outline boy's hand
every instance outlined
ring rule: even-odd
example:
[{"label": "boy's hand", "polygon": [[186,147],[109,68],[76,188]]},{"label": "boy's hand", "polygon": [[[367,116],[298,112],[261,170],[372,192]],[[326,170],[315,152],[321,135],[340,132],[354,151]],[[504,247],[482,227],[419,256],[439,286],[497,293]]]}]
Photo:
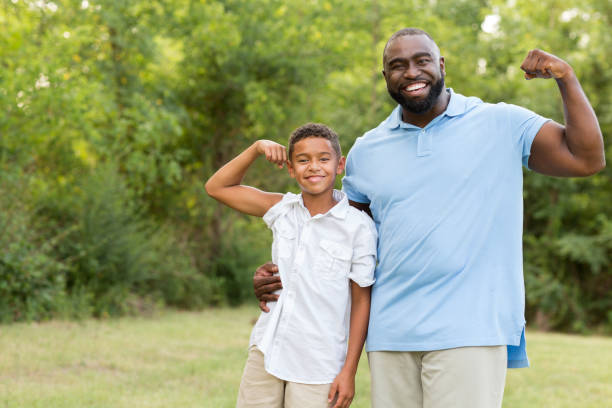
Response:
[{"label": "boy's hand", "polygon": [[[335,379],[330,389],[328,396],[328,403],[333,408],[348,408],[350,405],[353,399],[355,391],[355,386],[354,382],[355,376],[348,371],[342,370]],[[331,404],[335,402],[332,406]]]},{"label": "boy's hand", "polygon": [[272,141],[268,140],[258,140],[256,143],[256,148],[258,153],[265,156],[267,160],[277,165],[278,168],[283,168],[284,164],[287,163],[287,155],[286,150],[284,146]]}]

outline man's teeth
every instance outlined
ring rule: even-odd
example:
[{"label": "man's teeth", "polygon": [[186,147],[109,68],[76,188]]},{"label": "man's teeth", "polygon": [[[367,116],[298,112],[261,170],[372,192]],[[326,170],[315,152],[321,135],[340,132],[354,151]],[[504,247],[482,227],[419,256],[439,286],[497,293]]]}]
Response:
[{"label": "man's teeth", "polygon": [[427,85],[424,83],[416,83],[414,84],[409,85],[405,88],[406,90],[407,91],[413,91],[424,88]]}]

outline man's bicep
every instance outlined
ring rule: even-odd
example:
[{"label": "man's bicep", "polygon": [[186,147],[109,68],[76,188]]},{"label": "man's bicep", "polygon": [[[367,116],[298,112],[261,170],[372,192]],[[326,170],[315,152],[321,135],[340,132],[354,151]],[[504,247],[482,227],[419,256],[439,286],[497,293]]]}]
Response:
[{"label": "man's bicep", "polygon": [[551,121],[547,121],[541,128],[536,135],[531,146],[531,150],[528,164],[530,169],[546,175],[561,177],[581,176],[582,172],[582,164],[572,153],[569,149],[565,140],[565,128],[557,122]]}]

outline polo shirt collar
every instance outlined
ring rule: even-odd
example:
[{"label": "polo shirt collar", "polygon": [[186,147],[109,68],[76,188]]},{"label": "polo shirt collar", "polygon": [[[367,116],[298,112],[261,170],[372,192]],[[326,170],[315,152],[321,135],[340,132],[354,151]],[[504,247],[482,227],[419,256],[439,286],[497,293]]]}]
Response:
[{"label": "polo shirt collar", "polygon": [[[446,88],[450,94],[450,99],[446,109],[440,116],[444,115],[452,117],[460,115],[464,113],[468,110],[467,102],[467,98],[462,95],[455,93],[452,88]],[[401,116],[402,112],[401,105],[398,105],[392,112],[386,121],[387,128],[395,129],[403,125],[403,127],[410,127],[413,126],[403,121]]]}]

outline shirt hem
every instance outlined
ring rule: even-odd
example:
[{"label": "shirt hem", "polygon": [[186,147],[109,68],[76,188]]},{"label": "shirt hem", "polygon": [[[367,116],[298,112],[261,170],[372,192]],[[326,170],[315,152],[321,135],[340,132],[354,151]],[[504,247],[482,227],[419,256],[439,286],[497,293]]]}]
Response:
[{"label": "shirt hem", "polygon": [[509,345],[518,346],[520,343],[520,333],[516,339],[506,339],[498,337],[483,339],[468,339],[459,341],[432,343],[378,343],[374,345],[369,345],[366,343],[366,352],[377,351],[434,351],[454,348],[465,347],[492,346]]},{"label": "shirt hem", "polygon": [[529,359],[527,357],[526,359],[516,360],[508,360],[507,364],[507,368],[513,369],[522,368],[526,368],[530,367]]},{"label": "shirt hem", "polygon": [[277,378],[281,380],[290,382],[294,383],[298,383],[312,385],[316,385],[331,384],[335,378],[335,376],[330,380],[306,380],[297,378],[293,378],[290,376],[280,375],[264,367],[267,372]]}]

